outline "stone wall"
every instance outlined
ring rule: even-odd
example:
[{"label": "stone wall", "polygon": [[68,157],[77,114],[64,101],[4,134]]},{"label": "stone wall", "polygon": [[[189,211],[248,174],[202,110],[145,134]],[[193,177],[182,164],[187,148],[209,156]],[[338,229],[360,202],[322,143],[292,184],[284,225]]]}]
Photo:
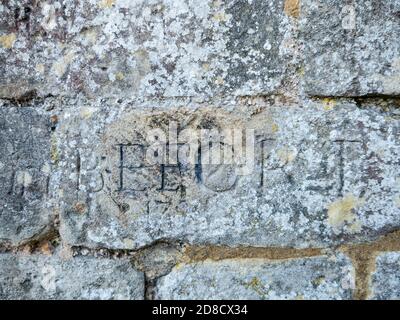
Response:
[{"label": "stone wall", "polygon": [[[400,0],[53,0],[3,0],[0,9],[0,299],[400,299],[400,40]],[[215,161],[217,153],[236,161]]]}]

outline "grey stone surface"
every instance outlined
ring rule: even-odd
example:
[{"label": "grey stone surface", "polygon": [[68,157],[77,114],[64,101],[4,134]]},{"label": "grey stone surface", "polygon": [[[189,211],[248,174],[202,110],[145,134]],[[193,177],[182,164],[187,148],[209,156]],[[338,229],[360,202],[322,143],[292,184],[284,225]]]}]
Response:
[{"label": "grey stone surface", "polygon": [[386,95],[400,95],[400,42],[395,40],[400,38],[400,1],[372,0],[367,1],[361,0],[352,1],[338,0],[302,0],[301,5],[301,39],[304,45],[305,67],[305,89],[308,94],[319,96],[357,96],[381,94]]},{"label": "grey stone surface", "polygon": [[372,276],[371,287],[371,294],[370,298],[380,300],[400,300],[400,252],[389,252],[379,254],[376,259],[376,268]]},{"label": "grey stone surface", "polygon": [[0,107],[0,242],[5,241],[17,244],[41,233],[49,223],[51,212],[50,205],[48,201],[48,186],[51,172],[50,151],[50,138],[51,126],[49,117],[31,108],[18,108]]},{"label": "grey stone surface", "polygon": [[[216,107],[152,109],[128,108],[115,109],[104,106],[83,106],[77,111],[61,114],[58,133],[60,160],[60,180],[61,235],[69,244],[85,246],[134,249],[161,240],[174,240],[197,244],[209,244],[293,247],[319,247],[373,240],[400,225],[399,177],[399,120],[395,113],[383,111],[373,106],[360,109],[354,103],[329,100],[324,104],[309,102],[302,107],[271,106],[265,109],[257,106],[236,107],[228,110]],[[191,149],[198,159],[200,145],[202,150],[200,162],[193,165],[180,158],[179,163],[165,166],[144,159],[144,151],[149,150],[146,134],[157,128],[163,131],[156,134],[160,140],[172,122],[179,126],[179,140],[181,144],[193,138],[187,130],[235,128],[242,130],[255,129],[254,170],[244,173],[240,166],[207,164],[205,160],[207,143],[203,142]],[[216,135],[211,138],[214,147],[220,145],[221,139]],[[164,152],[160,149],[159,160]]]},{"label": "grey stone surface", "polygon": [[[324,299],[350,298],[354,279],[352,267],[344,256],[275,261],[243,259],[259,257],[292,258],[318,252],[334,252],[341,245],[352,258],[359,276],[370,274],[366,263],[377,247],[395,250],[400,220],[400,0],[45,0],[0,0],[0,253],[0,277],[0,298],[52,299],[151,298],[158,278],[157,297]],[[398,253],[379,254],[370,289],[362,278],[352,297],[365,298],[369,290],[373,299],[399,298]],[[179,261],[202,260],[210,253],[216,260],[229,257],[233,260],[176,265]],[[54,252],[54,256],[38,255]]]},{"label": "grey stone surface", "polygon": [[257,300],[304,299],[308,300],[315,299],[327,299],[332,300],[351,299],[354,286],[354,270],[349,260],[341,255],[337,257],[319,257],[280,261],[271,261],[259,259],[227,260],[217,262],[209,261],[177,266],[166,276],[158,280],[156,290],[156,299],[246,299]]},{"label": "grey stone surface", "polygon": [[143,274],[135,270],[127,260],[112,260],[99,258],[81,257],[64,260],[55,256],[50,257],[42,255],[30,256],[17,256],[10,254],[0,254],[0,299],[32,299],[36,300],[49,299],[97,299],[136,299],[144,299],[144,278]]},{"label": "grey stone surface", "polygon": [[0,97],[12,97],[35,91],[40,95],[55,94],[84,94],[90,97],[116,95],[120,96],[188,96],[230,92],[239,94],[266,93],[274,92],[294,75],[294,64],[297,60],[298,49],[294,41],[296,29],[293,19],[284,13],[284,0],[264,1],[260,0],[248,1],[237,0],[228,2],[201,0],[140,0],[136,1],[118,0],[97,0],[83,1],[71,0],[38,2],[11,0],[0,4],[0,57],[5,62],[0,65]]}]

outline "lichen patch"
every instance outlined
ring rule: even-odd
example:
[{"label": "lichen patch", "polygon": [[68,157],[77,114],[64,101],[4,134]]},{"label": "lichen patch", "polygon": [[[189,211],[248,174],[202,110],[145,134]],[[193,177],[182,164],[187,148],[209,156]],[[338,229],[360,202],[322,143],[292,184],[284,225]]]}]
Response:
[{"label": "lichen patch", "polygon": [[0,36],[0,42],[1,46],[7,49],[8,49],[12,48],[16,40],[16,34],[14,33],[9,34]]},{"label": "lichen patch", "polygon": [[295,160],[296,156],[297,155],[295,151],[289,148],[282,148],[277,151],[277,154],[282,163],[283,163],[287,164],[292,162]]},{"label": "lichen patch", "polygon": [[325,111],[330,111],[334,108],[337,103],[335,99],[327,98],[326,97],[323,101],[323,106]]},{"label": "lichen patch", "polygon": [[349,232],[354,233],[361,231],[361,224],[357,217],[354,213],[354,209],[355,209],[364,203],[364,200],[356,197],[352,195],[348,195],[332,203],[328,207],[328,224],[332,227],[335,232],[339,232],[346,224],[349,225]]},{"label": "lichen patch", "polygon": [[99,7],[104,9],[105,8],[111,8],[113,5],[115,1],[116,0],[102,0],[101,2],[100,0]]}]

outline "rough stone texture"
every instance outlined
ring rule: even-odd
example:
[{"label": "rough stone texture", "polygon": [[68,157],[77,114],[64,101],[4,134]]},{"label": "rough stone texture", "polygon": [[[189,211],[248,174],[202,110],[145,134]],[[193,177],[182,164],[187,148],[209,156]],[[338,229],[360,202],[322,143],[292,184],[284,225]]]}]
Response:
[{"label": "rough stone texture", "polygon": [[144,299],[144,279],[143,274],[135,270],[127,260],[121,260],[98,259],[86,257],[75,258],[68,260],[63,260],[55,256],[50,257],[41,255],[33,256],[17,256],[10,254],[0,254],[0,299],[32,299],[36,300],[49,299],[120,299]]},{"label": "rough stone texture", "polygon": [[113,95],[123,96],[140,95],[188,96],[230,92],[239,94],[270,93],[275,91],[294,74],[294,63],[298,54],[294,38],[296,31],[292,18],[285,13],[283,0],[264,1],[260,0],[248,1],[237,0],[226,3],[222,1],[194,0],[181,1],[169,0],[101,0],[79,1],[75,0],[51,1],[10,0],[0,5],[0,57],[4,62],[0,67],[0,97],[12,97],[35,91],[40,95],[55,94],[72,94],[81,92],[90,97]]},{"label": "rough stone texture", "polygon": [[226,260],[218,262],[207,261],[184,265],[179,265],[166,276],[159,279],[156,290],[156,299],[239,299],[264,300],[297,299],[350,299],[354,282],[354,271],[348,259],[341,256],[336,257],[319,257],[272,262],[267,260],[258,259]]},{"label": "rough stone texture", "polygon": [[381,300],[400,300],[400,252],[389,252],[387,253],[382,253],[377,257],[376,262],[376,269],[372,276],[371,291],[371,298]]},{"label": "rough stone texture", "polygon": [[[74,245],[130,249],[148,245],[158,240],[175,240],[198,244],[209,244],[298,247],[317,247],[374,240],[378,236],[400,226],[399,190],[399,121],[396,115],[373,108],[360,109],[353,103],[338,103],[330,110],[335,103],[331,101],[329,105],[308,102],[304,107],[234,108],[229,111],[219,108],[147,110],[116,110],[108,107],[90,108],[84,107],[74,114],[67,112],[60,118],[59,141],[69,141],[60,144],[62,188],[61,234],[66,241]],[[200,163],[192,165],[181,159],[178,164],[165,166],[145,162],[143,155],[149,142],[144,135],[152,129],[159,128],[166,133],[169,123],[177,123],[181,131],[178,141],[183,142],[189,139],[184,129],[213,128],[228,128],[255,129],[256,141],[254,170],[245,175],[234,165],[208,165],[202,158]],[[217,135],[210,139],[217,145],[222,141]],[[208,146],[204,143],[199,145],[203,150]]]},{"label": "rough stone texture", "polygon": [[[400,250],[400,0],[79,0],[8,0],[0,2],[0,253],[9,252],[0,256],[0,298],[152,298],[157,280],[160,286],[157,297],[179,296],[179,281],[187,282],[181,296],[204,296],[205,288],[214,285],[200,280],[214,278],[224,297],[293,298],[366,298],[371,291],[375,299],[396,296],[395,254],[379,256],[373,282],[369,282],[375,253]],[[305,258],[338,251],[347,253],[356,269],[357,288],[350,290],[343,281],[353,282],[349,261],[340,256],[336,262],[327,257]],[[71,256],[83,256],[72,260],[37,255],[61,251]],[[217,164],[220,152],[237,163]],[[164,155],[178,154],[178,160],[161,162]],[[229,129],[237,129],[235,140],[224,139],[233,133]],[[199,262],[205,259],[227,260],[219,262]],[[254,148],[243,149],[254,138]],[[141,275],[133,269],[145,273],[146,289]],[[163,139],[168,130],[174,135]],[[119,261],[103,260],[111,256]],[[176,266],[179,261],[190,264]]]},{"label": "rough stone texture", "polygon": [[374,0],[367,1],[363,0],[350,1],[342,0],[302,0],[301,11],[302,20],[301,25],[302,40],[304,44],[305,68],[305,91],[309,94],[317,96],[337,96],[390,95],[400,95],[400,42],[393,39],[400,39],[400,1]]},{"label": "rough stone texture", "polygon": [[49,223],[51,215],[50,205],[48,201],[48,186],[51,172],[50,149],[50,138],[51,126],[49,117],[31,108],[0,108],[0,242],[6,241],[16,244],[40,234]]}]

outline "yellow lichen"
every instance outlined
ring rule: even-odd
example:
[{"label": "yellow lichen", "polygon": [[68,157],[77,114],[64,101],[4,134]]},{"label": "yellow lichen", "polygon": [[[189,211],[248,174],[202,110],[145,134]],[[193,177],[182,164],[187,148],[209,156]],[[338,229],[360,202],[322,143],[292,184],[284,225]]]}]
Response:
[{"label": "yellow lichen", "polygon": [[318,286],[319,286],[324,283],[326,279],[325,278],[324,276],[321,276],[317,278],[312,281],[313,285]]},{"label": "yellow lichen", "polygon": [[59,154],[57,144],[57,140],[55,136],[53,135],[51,139],[51,144],[50,155],[51,161],[56,164],[57,164],[59,160]]},{"label": "yellow lichen", "polygon": [[279,131],[279,126],[275,123],[273,123],[272,126],[272,133],[275,133]]},{"label": "yellow lichen", "polygon": [[264,287],[260,279],[256,277],[253,277],[250,282],[246,283],[246,286],[254,291],[263,299],[265,299],[268,294],[268,290]]},{"label": "yellow lichen", "polygon": [[210,70],[210,64],[206,63],[203,63],[202,66],[203,70],[208,71]]},{"label": "yellow lichen", "polygon": [[76,55],[72,52],[70,52],[64,56],[54,63],[52,67],[52,71],[57,77],[61,78],[65,73],[67,69],[67,68],[74,58],[75,56]]},{"label": "yellow lichen", "polygon": [[12,48],[16,40],[16,34],[14,33],[9,34],[0,36],[0,43],[4,48],[8,49]]},{"label": "yellow lichen", "polygon": [[83,37],[89,42],[91,43],[95,43],[97,41],[97,37],[98,35],[96,30],[94,29],[90,29],[88,30],[87,30],[83,33]]},{"label": "yellow lichen", "polygon": [[300,14],[300,1],[298,0],[286,0],[284,6],[284,12],[289,16],[291,16],[295,18],[298,18]]},{"label": "yellow lichen", "polygon": [[327,98],[326,97],[323,101],[323,104],[324,110],[329,111],[333,109],[337,103],[335,99]]},{"label": "yellow lichen", "polygon": [[349,226],[349,231],[355,233],[361,231],[361,224],[356,216],[353,211],[358,207],[364,203],[364,200],[356,197],[352,195],[348,195],[332,203],[328,207],[328,223],[337,233],[347,223]]},{"label": "yellow lichen", "polygon": [[261,285],[261,282],[259,278],[255,277],[253,277],[249,283],[249,285],[253,287],[257,287]]},{"label": "yellow lichen", "polygon": [[357,233],[361,232],[362,228],[361,222],[357,219],[350,225],[349,231],[352,233]]},{"label": "yellow lichen", "polygon": [[126,238],[124,239],[123,240],[124,246],[128,249],[133,249],[134,247],[134,241],[132,239]]},{"label": "yellow lichen", "polygon": [[116,0],[101,0],[99,4],[99,7],[102,8],[111,8],[113,5],[115,1]]},{"label": "yellow lichen", "polygon": [[215,84],[218,85],[222,85],[224,83],[224,79],[222,77],[218,77],[215,81]]},{"label": "yellow lichen", "polygon": [[183,268],[185,264],[183,263],[177,263],[174,268],[176,269],[174,270],[178,270]]},{"label": "yellow lichen", "polygon": [[43,74],[45,71],[45,66],[42,64],[37,64],[36,67],[37,68],[35,68],[38,73]]},{"label": "yellow lichen", "polygon": [[213,20],[217,21],[218,22],[224,22],[228,20],[228,16],[224,13],[226,12],[220,11],[222,12],[218,12],[213,15]]},{"label": "yellow lichen", "polygon": [[80,111],[80,114],[81,118],[86,119],[87,119],[91,118],[94,112],[95,112],[95,108],[89,107],[82,107]]},{"label": "yellow lichen", "polygon": [[120,81],[122,81],[124,78],[124,74],[122,72],[118,72],[117,74],[116,72],[115,78]]},{"label": "yellow lichen", "polygon": [[296,157],[296,153],[288,148],[286,146],[285,148],[279,149],[277,152],[277,154],[281,162],[285,164],[292,162]]}]

